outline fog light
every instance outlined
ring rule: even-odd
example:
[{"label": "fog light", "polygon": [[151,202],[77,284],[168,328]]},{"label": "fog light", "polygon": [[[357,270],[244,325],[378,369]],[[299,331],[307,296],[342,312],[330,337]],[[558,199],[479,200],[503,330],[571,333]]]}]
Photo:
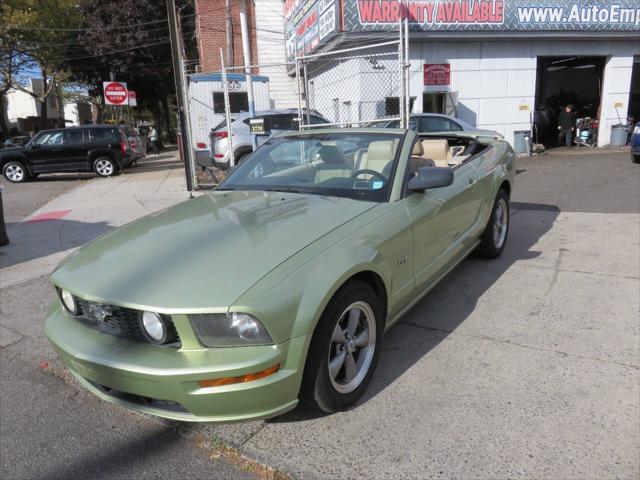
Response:
[{"label": "fog light", "polygon": [[149,341],[160,344],[165,342],[167,338],[167,326],[163,318],[159,314],[152,312],[144,311],[141,318],[142,330]]},{"label": "fog light", "polygon": [[65,290],[60,290],[60,294],[63,304],[69,313],[73,315],[77,315],[77,305],[74,296],[69,292]]}]

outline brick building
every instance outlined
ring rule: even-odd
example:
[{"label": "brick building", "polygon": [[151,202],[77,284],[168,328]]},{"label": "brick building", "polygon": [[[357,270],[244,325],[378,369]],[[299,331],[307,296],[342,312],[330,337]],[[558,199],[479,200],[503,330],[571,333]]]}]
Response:
[{"label": "brick building", "polygon": [[[198,39],[198,52],[200,56],[200,64],[203,72],[212,72],[220,70],[220,48],[222,48],[226,63],[227,43],[225,0],[196,0],[196,28]],[[262,50],[265,34],[271,37],[267,42],[271,45],[276,44],[276,48],[282,52],[281,59],[284,54],[284,23],[281,0],[246,0],[247,22],[250,37],[251,63],[255,64],[259,62],[259,57]],[[242,0],[229,0],[231,4],[233,50],[233,66],[243,65],[242,38],[240,27],[240,5]]]}]

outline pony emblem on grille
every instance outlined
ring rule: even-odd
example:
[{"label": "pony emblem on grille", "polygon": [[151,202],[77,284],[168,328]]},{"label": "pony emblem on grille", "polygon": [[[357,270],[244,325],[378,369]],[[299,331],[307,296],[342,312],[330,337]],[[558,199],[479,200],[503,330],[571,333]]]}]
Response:
[{"label": "pony emblem on grille", "polygon": [[107,317],[111,316],[113,312],[111,307],[107,305],[103,305],[95,303],[89,303],[87,306],[87,315],[91,318],[99,322],[103,322]]}]

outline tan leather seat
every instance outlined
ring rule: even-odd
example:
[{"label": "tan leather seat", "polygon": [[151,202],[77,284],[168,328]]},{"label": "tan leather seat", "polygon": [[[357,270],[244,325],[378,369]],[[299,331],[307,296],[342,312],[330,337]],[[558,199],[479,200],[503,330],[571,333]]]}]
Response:
[{"label": "tan leather seat", "polygon": [[448,167],[451,157],[449,145],[447,139],[426,139],[422,140],[423,156],[424,159],[431,160],[439,167]]},{"label": "tan leather seat", "polygon": [[431,167],[436,166],[434,161],[431,159],[424,158],[424,150],[421,141],[416,141],[413,147],[412,153],[410,161],[410,173],[416,173],[420,167]]},{"label": "tan leather seat", "polygon": [[377,171],[375,172],[384,173],[385,168],[389,163],[393,161],[395,154],[395,146],[397,142],[393,140],[385,140],[381,141],[374,141],[369,144],[368,151],[362,155],[360,163],[359,170],[367,169]]},{"label": "tan leather seat", "polygon": [[348,161],[339,145],[327,142],[322,144],[320,149],[318,155],[323,164],[317,168],[314,177],[314,183],[317,184],[335,178],[350,178],[353,174],[353,170],[351,165]]}]

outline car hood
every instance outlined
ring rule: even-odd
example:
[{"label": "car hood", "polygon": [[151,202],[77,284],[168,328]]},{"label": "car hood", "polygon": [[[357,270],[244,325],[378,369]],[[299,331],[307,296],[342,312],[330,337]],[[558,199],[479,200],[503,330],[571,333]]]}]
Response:
[{"label": "car hood", "polygon": [[14,146],[10,147],[0,148],[0,156],[4,155],[21,153],[25,151],[25,147],[24,146],[12,147]]},{"label": "car hood", "polygon": [[145,217],[105,235],[78,250],[59,265],[52,275],[52,282],[86,299],[128,307],[150,309],[165,313],[197,312],[228,307],[255,283],[288,258],[325,234],[374,207],[373,203],[335,197],[289,193],[248,191],[212,192]]}]

